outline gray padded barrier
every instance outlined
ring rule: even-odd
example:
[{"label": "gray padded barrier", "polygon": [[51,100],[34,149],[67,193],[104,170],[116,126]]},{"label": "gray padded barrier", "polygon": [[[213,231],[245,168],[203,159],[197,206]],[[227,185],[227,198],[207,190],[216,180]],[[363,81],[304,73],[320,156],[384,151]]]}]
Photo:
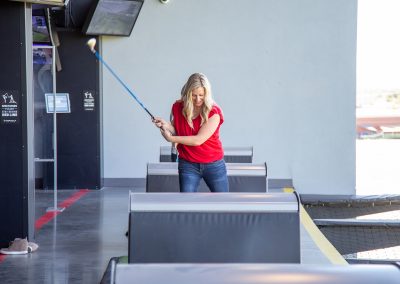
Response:
[{"label": "gray padded barrier", "polygon": [[300,241],[299,208],[298,200],[296,194],[278,193],[271,194],[263,193],[130,193],[129,243],[128,263],[300,263]]},{"label": "gray padded barrier", "polygon": [[[230,192],[267,192],[267,168],[266,164],[234,163],[226,163]],[[150,163],[147,165],[146,188],[146,192],[179,192],[178,163],[170,162],[166,162],[162,163]],[[199,192],[209,192],[209,190],[203,179],[200,181]]]},{"label": "gray padded barrier", "polygon": [[[252,163],[253,161],[253,147],[224,147],[224,158],[225,162],[230,163]],[[171,146],[161,146],[160,149],[160,162],[172,162],[171,159]]]},{"label": "gray padded barrier", "polygon": [[291,264],[146,264],[117,264],[115,272],[116,284],[138,283],[155,284],[163,283],[186,284],[233,284],[270,284],[295,283],[342,284],[352,284],[356,283],[371,284],[381,283],[388,284],[392,284],[399,283],[400,275],[400,269],[395,265],[369,265],[327,266]]}]

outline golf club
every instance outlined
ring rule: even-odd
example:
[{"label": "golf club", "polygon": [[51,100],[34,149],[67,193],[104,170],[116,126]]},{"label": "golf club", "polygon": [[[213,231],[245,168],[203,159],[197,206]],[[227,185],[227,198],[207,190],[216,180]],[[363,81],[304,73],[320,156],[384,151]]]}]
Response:
[{"label": "golf club", "polygon": [[128,92],[139,104],[150,116],[153,121],[155,118],[143,104],[129,88],[119,77],[112,69],[102,58],[95,49],[96,42],[96,38],[92,38],[87,41],[87,45],[91,51],[96,57],[111,73],[123,86]]}]

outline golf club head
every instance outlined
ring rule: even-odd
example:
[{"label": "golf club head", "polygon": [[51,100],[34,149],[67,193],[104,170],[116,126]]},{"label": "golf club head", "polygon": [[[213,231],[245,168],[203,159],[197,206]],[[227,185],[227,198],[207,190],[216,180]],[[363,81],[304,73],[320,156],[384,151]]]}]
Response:
[{"label": "golf club head", "polygon": [[96,39],[94,38],[92,38],[87,41],[87,45],[92,52],[94,53],[96,52],[95,48],[96,44]]}]

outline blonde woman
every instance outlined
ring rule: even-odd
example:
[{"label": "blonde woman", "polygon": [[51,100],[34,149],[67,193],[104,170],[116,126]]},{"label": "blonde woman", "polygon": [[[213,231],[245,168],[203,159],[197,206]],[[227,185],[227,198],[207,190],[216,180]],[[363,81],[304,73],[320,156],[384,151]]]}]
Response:
[{"label": "blonde woman", "polygon": [[170,123],[158,117],[153,121],[156,126],[160,128],[162,136],[169,142],[177,144],[180,192],[197,192],[201,178],[203,178],[211,192],[229,192],[229,187],[226,168],[224,160],[224,153],[220,139],[219,132],[220,126],[224,122],[224,118],[221,108],[213,101],[212,96],[210,83],[205,75],[200,73],[194,73],[188,79],[181,92],[181,99],[175,102],[172,107],[172,118]]}]

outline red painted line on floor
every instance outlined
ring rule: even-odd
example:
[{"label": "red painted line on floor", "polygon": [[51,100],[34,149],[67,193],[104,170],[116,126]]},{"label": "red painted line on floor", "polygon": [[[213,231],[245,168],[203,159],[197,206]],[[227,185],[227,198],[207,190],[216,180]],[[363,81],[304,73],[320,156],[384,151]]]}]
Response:
[{"label": "red painted line on floor", "polygon": [[59,203],[59,207],[63,207],[67,208],[77,201],[78,200],[89,192],[89,190],[88,189],[84,189],[77,192],[73,195],[67,199],[65,200],[60,204]]},{"label": "red painted line on floor", "polygon": [[38,230],[42,228],[42,226],[46,224],[50,221],[61,212],[51,211],[52,212],[47,212],[38,219],[36,220],[35,225],[35,230]]},{"label": "red painted line on floor", "polygon": [[[84,190],[80,190],[72,195],[72,196],[68,198],[58,205],[60,207],[67,208],[77,201],[82,197],[88,193],[90,191],[87,189],[82,189]],[[38,219],[36,220],[35,225],[35,229],[37,230],[41,229],[44,225],[51,221],[54,217],[61,213],[62,212],[55,211],[51,211],[46,213]]]},{"label": "red painted line on floor", "polygon": [[6,255],[0,254],[0,262],[1,264],[2,260],[3,262],[6,257]]}]

